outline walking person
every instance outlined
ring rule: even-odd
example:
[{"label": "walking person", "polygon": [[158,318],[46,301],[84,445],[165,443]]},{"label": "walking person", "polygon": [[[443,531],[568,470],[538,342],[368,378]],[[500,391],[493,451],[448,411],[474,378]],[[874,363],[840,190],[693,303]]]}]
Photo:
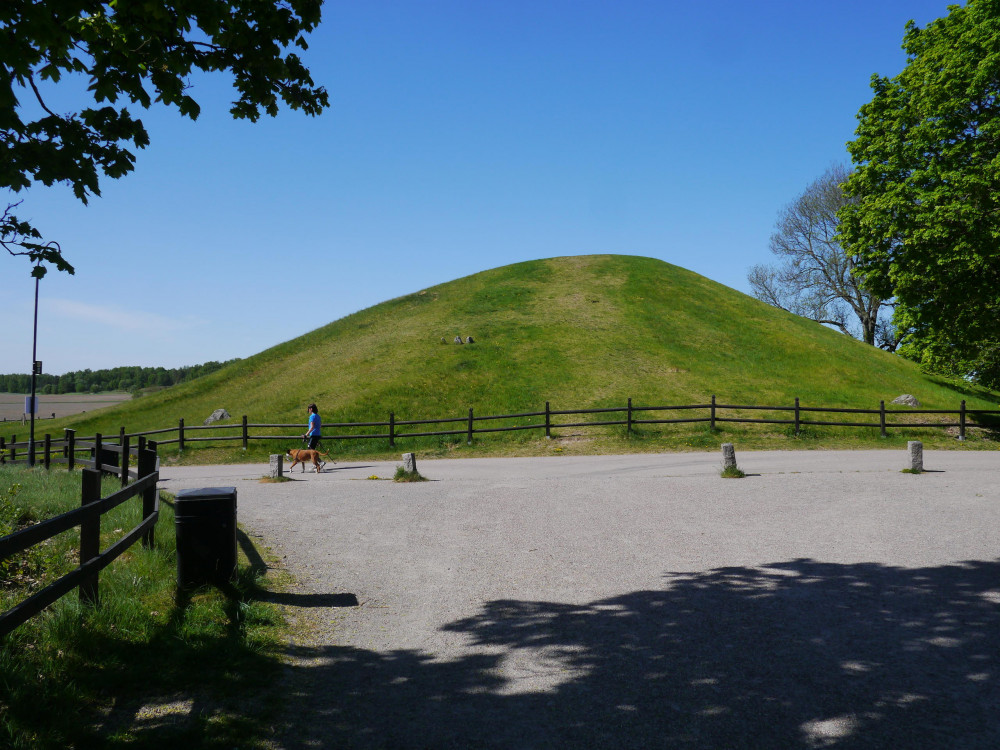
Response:
[{"label": "walking person", "polygon": [[308,448],[316,451],[321,439],[321,419],[316,405],[313,403],[306,408],[309,415],[307,432],[303,436],[304,439],[308,438]]}]

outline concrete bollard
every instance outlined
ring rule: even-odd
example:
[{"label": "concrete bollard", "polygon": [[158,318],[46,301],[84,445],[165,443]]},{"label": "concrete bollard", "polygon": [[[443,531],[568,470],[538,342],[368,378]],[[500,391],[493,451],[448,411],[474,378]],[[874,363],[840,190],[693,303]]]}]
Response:
[{"label": "concrete bollard", "polygon": [[283,454],[270,454],[269,475],[270,478],[281,478],[283,475]]},{"label": "concrete bollard", "polygon": [[402,455],[403,461],[403,467],[404,471],[410,474],[413,474],[417,472],[415,454],[413,453],[406,453]]},{"label": "concrete bollard", "polygon": [[919,472],[923,471],[923,449],[922,442],[918,441],[908,441],[908,448],[910,460],[910,471]]},{"label": "concrete bollard", "polygon": [[734,445],[730,443],[721,444],[724,464],[724,469],[736,468],[737,464],[735,456],[735,452]]}]

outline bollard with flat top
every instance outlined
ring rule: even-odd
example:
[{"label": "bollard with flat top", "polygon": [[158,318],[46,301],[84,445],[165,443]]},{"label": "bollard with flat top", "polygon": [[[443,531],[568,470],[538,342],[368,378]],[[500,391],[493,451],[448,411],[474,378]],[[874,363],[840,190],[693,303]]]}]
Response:
[{"label": "bollard with flat top", "polygon": [[406,473],[413,474],[417,472],[415,454],[413,453],[406,453],[402,455],[403,461],[403,468]]},{"label": "bollard with flat top", "polygon": [[269,475],[270,478],[281,478],[283,475],[283,454],[270,454]]},{"label": "bollard with flat top", "polygon": [[728,469],[732,468],[736,468],[737,464],[736,462],[734,445],[730,443],[721,444],[724,464],[724,468]]},{"label": "bollard with flat top", "polygon": [[910,471],[917,472],[923,472],[923,449],[922,442],[918,441],[908,441],[908,447],[910,462]]}]

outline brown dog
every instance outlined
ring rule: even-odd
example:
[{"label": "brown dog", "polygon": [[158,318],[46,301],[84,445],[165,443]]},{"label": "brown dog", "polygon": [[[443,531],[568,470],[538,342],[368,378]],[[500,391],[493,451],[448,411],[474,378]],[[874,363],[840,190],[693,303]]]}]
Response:
[{"label": "brown dog", "polygon": [[302,472],[304,472],[306,463],[311,461],[315,469],[315,473],[320,473],[326,462],[321,460],[319,456],[324,456],[329,457],[329,454],[311,449],[287,449],[287,456],[292,459],[292,463],[289,467],[289,472],[296,464],[302,464]]}]

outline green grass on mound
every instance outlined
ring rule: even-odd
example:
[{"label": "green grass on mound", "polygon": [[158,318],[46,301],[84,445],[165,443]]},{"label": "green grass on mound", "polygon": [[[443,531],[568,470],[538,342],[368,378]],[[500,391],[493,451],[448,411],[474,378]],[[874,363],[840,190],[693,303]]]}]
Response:
[{"label": "green grass on mound", "polygon": [[[397,419],[465,417],[470,407],[481,416],[542,410],[547,400],[553,410],[624,406],[630,396],[636,406],[705,403],[715,393],[721,402],[791,406],[797,396],[803,405],[873,409],[903,393],[915,394],[925,408],[954,409],[966,398],[969,408],[997,408],[997,395],[926,376],[912,363],[775,308],[674,265],[650,258],[605,255],[558,258],[521,263],[475,274],[376,305],[198,379],[95,414],[57,420],[56,428],[74,427],[80,435],[172,427],[183,417],[187,425],[198,425],[218,407],[258,423],[305,423],[305,405],[317,402],[325,423],[384,421],[392,411]],[[721,441],[703,425],[647,427],[627,436],[618,428],[560,431],[563,451],[671,450],[697,448]],[[534,431],[480,435],[470,450],[463,437],[409,439],[400,449],[449,454],[545,453],[560,447]],[[183,460],[255,460],[299,444],[293,437],[287,443],[257,444],[245,455],[235,443],[206,448],[191,444]],[[818,447],[887,444],[869,431],[814,428],[793,444]],[[792,447],[784,426],[744,427],[720,424],[726,440],[748,440],[756,447]],[[368,456],[399,453],[384,440],[328,443],[340,455]],[[929,442],[956,445],[942,430],[925,434]],[[968,444],[993,448],[991,435],[979,435]],[[453,344],[455,336],[474,337],[475,344]],[[756,412],[733,416],[764,417]]]}]

